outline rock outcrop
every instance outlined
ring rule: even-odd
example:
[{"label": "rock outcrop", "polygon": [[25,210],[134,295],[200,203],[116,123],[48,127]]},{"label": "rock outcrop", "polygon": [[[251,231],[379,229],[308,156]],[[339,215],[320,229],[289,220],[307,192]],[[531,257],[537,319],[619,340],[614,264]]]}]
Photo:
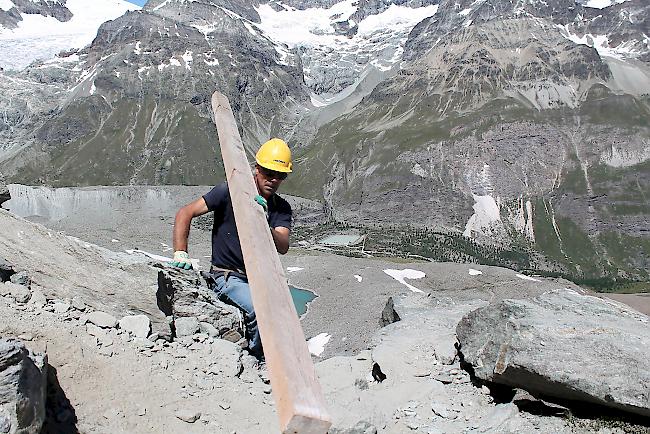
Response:
[{"label": "rock outcrop", "polygon": [[1,172],[0,175],[0,205],[5,202],[11,199],[10,193],[5,181],[4,177]]},{"label": "rock outcrop", "polygon": [[198,274],[165,267],[161,265],[155,265],[161,269],[158,274],[158,290],[156,294],[158,306],[161,310],[170,320],[169,338],[191,336],[200,332],[234,342],[238,342],[244,335],[240,321],[240,312],[235,308],[225,304],[218,300],[215,294],[204,285]]},{"label": "rock outcrop", "polygon": [[0,339],[0,432],[4,433],[39,434],[45,418],[45,398],[47,375],[47,358],[45,354],[38,354],[30,352],[20,340],[10,339]]},{"label": "rock outcrop", "polygon": [[650,357],[650,318],[619,303],[577,293],[567,288],[544,293],[530,300],[506,300],[475,310],[464,317],[457,326],[457,335],[465,361],[473,367],[475,375],[480,379],[526,390],[535,396],[565,401],[584,401],[650,417],[650,372],[647,368]]}]

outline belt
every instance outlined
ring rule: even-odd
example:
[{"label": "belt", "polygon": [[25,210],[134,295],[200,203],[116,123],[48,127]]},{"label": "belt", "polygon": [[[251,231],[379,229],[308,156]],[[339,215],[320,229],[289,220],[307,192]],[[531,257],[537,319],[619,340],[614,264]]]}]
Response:
[{"label": "belt", "polygon": [[225,280],[227,280],[229,275],[233,275],[240,278],[247,280],[247,276],[246,276],[245,272],[239,269],[234,270],[220,267],[211,264],[210,272],[215,275],[219,276],[223,275]]}]

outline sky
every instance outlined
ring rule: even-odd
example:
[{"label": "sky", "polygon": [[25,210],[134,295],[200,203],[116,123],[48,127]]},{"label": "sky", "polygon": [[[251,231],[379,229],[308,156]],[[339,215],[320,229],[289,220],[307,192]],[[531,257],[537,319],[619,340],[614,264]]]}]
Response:
[{"label": "sky", "polygon": [[126,0],[129,1],[131,3],[133,3],[140,6],[144,6],[145,3],[147,3],[147,0]]}]

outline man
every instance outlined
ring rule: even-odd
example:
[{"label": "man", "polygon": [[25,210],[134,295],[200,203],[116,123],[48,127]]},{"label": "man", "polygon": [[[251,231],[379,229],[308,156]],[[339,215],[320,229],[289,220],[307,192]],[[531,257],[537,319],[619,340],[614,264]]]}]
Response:
[{"label": "man", "polygon": [[[250,353],[259,359],[263,359],[263,353],[240,243],[227,184],[222,183],[197,200],[181,208],[176,214],[173,233],[174,260],[170,263],[177,267],[187,269],[192,267],[190,258],[187,252],[188,238],[192,219],[214,210],[214,221],[212,233],[212,249],[211,268],[209,273],[203,273],[209,286],[223,302],[233,305],[241,310],[244,318]],[[256,155],[254,178],[259,195],[255,199],[267,212],[269,227],[278,252],[283,255],[288,251],[292,212],[288,202],[275,193],[282,182],[292,170],[291,152],[287,144],[279,139],[273,138],[262,145]]]}]

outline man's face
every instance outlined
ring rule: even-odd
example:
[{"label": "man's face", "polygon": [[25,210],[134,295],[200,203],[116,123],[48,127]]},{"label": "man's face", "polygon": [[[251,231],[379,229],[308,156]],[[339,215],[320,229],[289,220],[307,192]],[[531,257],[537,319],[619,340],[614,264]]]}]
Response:
[{"label": "man's face", "polygon": [[257,165],[255,177],[259,193],[265,198],[267,199],[275,193],[283,180],[287,178],[287,173],[273,171]]}]

